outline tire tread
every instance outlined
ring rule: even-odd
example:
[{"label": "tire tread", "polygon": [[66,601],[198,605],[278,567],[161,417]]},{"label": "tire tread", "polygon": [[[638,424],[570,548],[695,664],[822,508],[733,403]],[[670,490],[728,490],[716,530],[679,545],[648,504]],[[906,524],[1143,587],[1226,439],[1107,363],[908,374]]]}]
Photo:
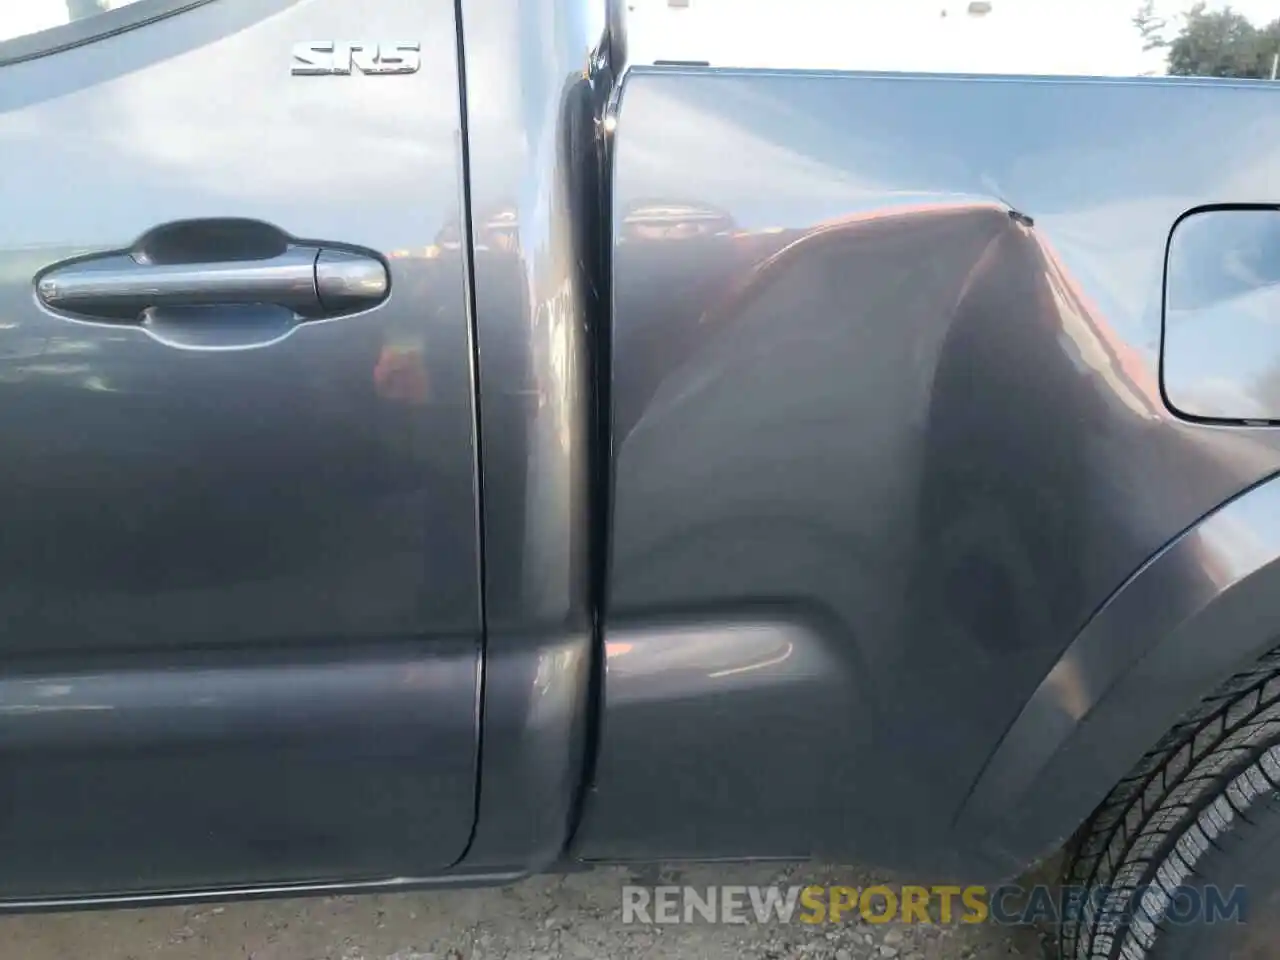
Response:
[{"label": "tire tread", "polygon": [[1102,914],[1087,899],[1075,921],[1064,918],[1058,943],[1061,960],[1146,960],[1162,935],[1160,896],[1150,891],[1133,911],[1132,922],[1122,927],[1110,908],[1119,907],[1138,889],[1157,885],[1167,894],[1196,875],[1196,863],[1210,851],[1225,848],[1236,820],[1248,822],[1251,808],[1263,797],[1274,796],[1280,785],[1280,684],[1280,647],[1249,669],[1234,676],[1177,723],[1115,788],[1077,835],[1064,872],[1065,885],[1110,888]]}]

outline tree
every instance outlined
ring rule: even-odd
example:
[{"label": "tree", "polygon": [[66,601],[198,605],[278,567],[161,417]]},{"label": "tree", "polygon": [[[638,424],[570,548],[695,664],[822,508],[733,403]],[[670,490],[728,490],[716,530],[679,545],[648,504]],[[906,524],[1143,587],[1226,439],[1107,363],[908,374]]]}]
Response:
[{"label": "tree", "polygon": [[1273,21],[1265,27],[1257,31],[1257,46],[1262,68],[1259,77],[1271,78],[1272,65],[1277,53],[1280,53],[1280,18]]},{"label": "tree", "polygon": [[1169,46],[1168,70],[1171,75],[1219,77],[1260,77],[1256,30],[1248,19],[1228,6],[1219,11],[1207,11],[1205,2],[1199,2],[1187,13],[1184,28]]},{"label": "tree", "polygon": [[1165,18],[1157,16],[1155,12],[1155,0],[1145,0],[1134,17],[1132,21],[1142,37],[1144,52],[1169,46],[1168,42],[1164,37],[1164,31],[1167,27],[1168,23]]},{"label": "tree", "polygon": [[1144,49],[1167,48],[1167,70],[1170,75],[1184,76],[1248,78],[1270,78],[1274,56],[1280,52],[1280,19],[1260,29],[1254,26],[1246,17],[1227,6],[1219,10],[1209,11],[1205,2],[1198,2],[1184,16],[1181,30],[1172,41],[1166,41],[1162,32],[1168,23],[1155,15],[1153,0],[1147,0],[1132,19],[1144,40]]}]

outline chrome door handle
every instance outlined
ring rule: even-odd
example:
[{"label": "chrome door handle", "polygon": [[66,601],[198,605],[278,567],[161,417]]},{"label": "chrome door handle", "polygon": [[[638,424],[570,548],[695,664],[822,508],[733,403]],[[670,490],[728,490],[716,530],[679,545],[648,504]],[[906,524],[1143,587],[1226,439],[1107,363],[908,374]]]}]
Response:
[{"label": "chrome door handle", "polygon": [[214,218],[170,222],[151,229],[129,247],[54,263],[34,277],[36,299],[45,307],[63,317],[134,326],[165,345],[187,349],[234,350],[264,346],[276,342],[307,321],[359,313],[378,305],[389,296],[390,278],[388,264],[375,253],[341,244],[298,240],[271,224],[250,219]]},{"label": "chrome door handle", "polygon": [[114,254],[55,267],[37,278],[38,299],[51,309],[84,317],[121,322],[143,322],[145,311],[170,307],[267,304],[289,309],[305,320],[359,311],[379,303],[388,293],[389,281],[385,265],[374,257],[339,249],[292,245],[278,255],[265,259],[199,263],[157,264],[141,261],[131,254]]}]

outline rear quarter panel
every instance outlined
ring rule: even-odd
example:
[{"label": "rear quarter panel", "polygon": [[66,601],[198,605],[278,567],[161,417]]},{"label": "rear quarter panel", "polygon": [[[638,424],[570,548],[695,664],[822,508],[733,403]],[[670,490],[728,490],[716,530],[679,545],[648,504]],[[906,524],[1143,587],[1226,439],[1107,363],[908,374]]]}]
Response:
[{"label": "rear quarter panel", "polygon": [[1169,231],[1182,213],[1205,204],[1280,201],[1280,91],[1262,84],[638,68],[622,90],[614,152],[611,537],[606,616],[607,667],[598,775],[579,840],[585,858],[835,855],[952,872],[974,866],[952,826],[987,758],[1089,617],[1143,562],[1217,506],[1277,470],[1280,444],[1273,429],[1187,423],[1169,411],[1159,388],[1163,269]]}]

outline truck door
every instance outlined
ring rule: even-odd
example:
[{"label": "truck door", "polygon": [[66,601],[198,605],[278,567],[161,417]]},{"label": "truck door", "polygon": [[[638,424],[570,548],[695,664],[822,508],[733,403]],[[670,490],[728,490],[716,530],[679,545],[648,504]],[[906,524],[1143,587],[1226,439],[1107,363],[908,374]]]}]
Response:
[{"label": "truck door", "polygon": [[473,824],[480,646],[474,398],[460,222],[462,197],[454,5],[448,0],[29,0],[0,7],[0,864],[0,897],[67,899],[423,876],[459,860]]}]

